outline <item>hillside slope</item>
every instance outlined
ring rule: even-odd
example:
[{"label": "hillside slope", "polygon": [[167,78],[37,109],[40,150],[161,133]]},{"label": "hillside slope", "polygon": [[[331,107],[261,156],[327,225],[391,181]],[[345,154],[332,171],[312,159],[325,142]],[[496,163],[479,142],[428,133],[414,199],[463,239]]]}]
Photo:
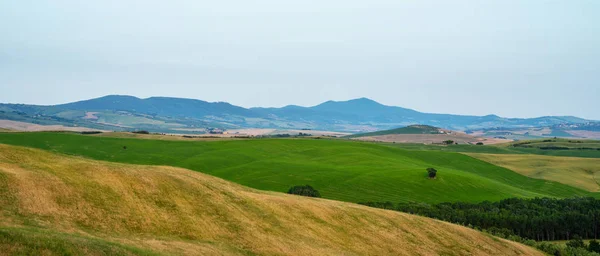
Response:
[{"label": "hillside slope", "polygon": [[[90,249],[90,254],[102,254],[107,251],[116,254],[145,254],[149,253],[132,247],[145,248],[161,253],[208,255],[245,255],[249,254],[280,255],[356,255],[543,255],[533,249],[516,243],[494,238],[464,227],[397,212],[375,209],[348,203],[258,191],[203,174],[173,167],[129,165],[97,161],[51,153],[39,150],[0,144],[0,215],[0,248],[9,253],[21,253],[32,249],[26,243],[38,243],[39,253],[60,254],[73,248]],[[56,237],[69,239],[65,243],[52,239],[33,241],[27,238]],[[11,238],[7,233],[18,235]]]},{"label": "hillside slope", "polygon": [[[408,151],[387,146],[355,141],[315,139],[262,139],[207,141],[174,141],[101,137],[60,133],[0,133],[0,143],[27,146],[97,159],[123,163],[176,166],[209,174],[253,188],[283,192],[296,185],[309,184],[318,189],[324,198],[353,202],[380,201],[405,202],[410,201],[433,203],[462,201],[469,202],[494,201],[512,197],[557,197],[590,196],[594,193],[555,182],[534,179],[462,154],[432,151]],[[429,166],[439,170],[437,180],[428,179],[426,170]]]}]

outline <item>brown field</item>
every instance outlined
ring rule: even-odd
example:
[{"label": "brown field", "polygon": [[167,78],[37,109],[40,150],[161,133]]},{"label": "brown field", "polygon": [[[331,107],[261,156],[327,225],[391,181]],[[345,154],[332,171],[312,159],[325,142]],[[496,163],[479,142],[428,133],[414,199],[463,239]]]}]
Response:
[{"label": "brown field", "polygon": [[[97,161],[51,153],[44,151],[0,144],[0,227],[11,227],[15,228],[32,226],[49,231],[73,234],[83,237],[104,240],[173,255],[435,255],[543,255],[542,253],[524,245],[493,237],[465,227],[402,213],[366,207],[355,204],[259,191],[196,172],[172,167],[129,165]],[[13,240],[0,240],[0,248],[7,252],[23,249]]]},{"label": "brown field", "polygon": [[510,140],[491,138],[476,137],[462,133],[458,133],[454,132],[453,134],[395,134],[363,137],[353,138],[357,140],[370,141],[386,142],[405,143],[417,143],[430,144],[441,143],[447,140],[452,140],[460,144],[474,144],[478,142],[481,142],[487,145],[495,144],[504,143],[512,141]]},{"label": "brown field", "polygon": [[600,192],[600,159],[596,158],[587,158],[567,157],[519,154],[492,154],[470,153],[465,154],[514,171],[529,177],[559,182],[568,185],[594,192]]},{"label": "brown field", "polygon": [[593,131],[575,130],[570,130],[566,132],[574,136],[591,139],[600,139],[600,131]]},{"label": "brown field", "polygon": [[98,131],[98,129],[92,129],[84,127],[70,127],[59,125],[41,125],[23,122],[14,121],[8,120],[0,120],[0,128],[18,131],[36,132],[39,131],[73,131],[77,132],[88,131]]}]

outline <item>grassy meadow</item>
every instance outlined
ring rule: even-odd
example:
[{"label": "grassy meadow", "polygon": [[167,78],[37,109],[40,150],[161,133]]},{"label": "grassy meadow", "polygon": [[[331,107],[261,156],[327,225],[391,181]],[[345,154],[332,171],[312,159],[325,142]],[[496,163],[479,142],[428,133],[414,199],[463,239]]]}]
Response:
[{"label": "grassy meadow", "polygon": [[523,154],[518,155],[508,154],[492,154],[468,153],[468,155],[490,163],[510,169],[526,176],[538,179],[551,180],[590,191],[595,192],[600,192],[600,159],[594,158],[561,157]]},{"label": "grassy meadow", "polygon": [[297,255],[299,251],[304,255],[541,255],[542,253],[524,245],[504,240],[464,227],[413,215],[367,207],[350,203],[282,194],[256,190],[201,173],[174,167],[135,165],[99,161],[34,149],[0,144],[0,250],[11,254],[76,255],[263,255]]},{"label": "grassy meadow", "polygon": [[[284,192],[294,185],[308,184],[319,190],[324,198],[351,202],[380,201],[402,202],[411,201],[432,203],[461,201],[468,202],[493,201],[511,197],[553,197],[596,196],[597,194],[556,182],[536,179],[524,176],[510,170],[458,153],[434,151],[404,150],[386,145],[342,140],[296,139],[270,139],[207,141],[167,141],[101,137],[64,133],[2,133],[0,137],[0,143],[26,146],[49,150],[65,154],[123,163],[171,166],[181,167],[212,175],[250,187],[265,190]],[[438,169],[437,179],[428,179],[426,170],[429,166]]]}]

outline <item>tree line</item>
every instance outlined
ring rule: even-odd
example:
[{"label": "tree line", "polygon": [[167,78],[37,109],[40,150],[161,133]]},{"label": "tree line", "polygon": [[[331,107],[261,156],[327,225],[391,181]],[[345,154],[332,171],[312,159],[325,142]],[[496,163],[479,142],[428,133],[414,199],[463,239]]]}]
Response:
[{"label": "tree line", "polygon": [[395,210],[437,219],[483,230],[490,230],[494,233],[500,233],[507,237],[513,235],[524,238],[538,241],[569,240],[576,236],[585,239],[597,239],[600,227],[600,200],[588,197],[578,197],[565,199],[545,198],[524,199],[520,198],[512,198],[494,202],[467,203],[463,202],[433,204],[419,203],[404,203],[394,204],[390,202],[366,202],[361,204],[373,207]]}]

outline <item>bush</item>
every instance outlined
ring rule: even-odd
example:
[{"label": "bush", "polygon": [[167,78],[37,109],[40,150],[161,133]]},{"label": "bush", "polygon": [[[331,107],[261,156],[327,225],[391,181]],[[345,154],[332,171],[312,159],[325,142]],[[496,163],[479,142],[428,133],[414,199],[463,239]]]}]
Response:
[{"label": "bush", "polygon": [[132,131],[132,133],[139,134],[150,134],[150,132],[143,130],[139,130],[141,131]]},{"label": "bush", "polygon": [[572,239],[568,242],[566,244],[567,247],[578,248],[585,248],[585,244],[581,237],[577,235],[574,235]]},{"label": "bush", "polygon": [[287,193],[290,194],[299,195],[309,197],[315,197],[320,198],[321,196],[319,192],[309,185],[304,185],[306,186],[295,186],[289,189]]},{"label": "bush", "polygon": [[447,145],[451,145],[455,143],[454,142],[453,140],[447,140],[442,142]]},{"label": "bush", "polygon": [[477,142],[476,145],[484,145],[484,143],[482,142]]},{"label": "bush", "polygon": [[437,174],[437,170],[433,168],[427,168],[429,178],[436,178]]}]

